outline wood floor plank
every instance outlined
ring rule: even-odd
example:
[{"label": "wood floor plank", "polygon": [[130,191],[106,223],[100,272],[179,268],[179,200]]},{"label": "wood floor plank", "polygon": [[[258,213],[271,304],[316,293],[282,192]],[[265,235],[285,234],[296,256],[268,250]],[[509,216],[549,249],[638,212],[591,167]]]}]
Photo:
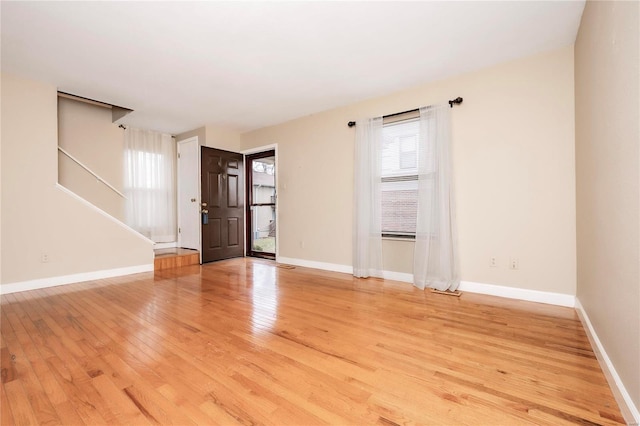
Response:
[{"label": "wood floor plank", "polygon": [[[7,335],[6,339],[12,343],[12,356],[25,363],[20,369],[22,376],[25,380],[25,387],[34,406],[40,424],[54,424],[62,422],[55,412],[55,404],[62,402],[67,400],[66,394],[53,378],[49,369],[34,346],[29,335],[26,331],[20,331],[13,334]],[[12,322],[6,318],[6,308],[2,313],[2,321],[8,324]]]},{"label": "wood floor plank", "polygon": [[11,410],[4,386],[4,384],[0,384],[0,424],[4,425],[8,425],[17,424],[12,414]]},{"label": "wood floor plank", "polygon": [[57,414],[64,425],[80,425],[87,424],[85,420],[80,416],[72,403],[68,400],[54,405]]},{"label": "wood floor plank", "polygon": [[224,423],[220,423],[220,419],[216,417],[211,417],[206,414],[206,412],[196,405],[198,399],[191,399],[187,393],[178,391],[169,384],[167,383],[156,389],[161,395],[181,409],[194,423],[200,425],[211,425],[226,424]]},{"label": "wood floor plank", "polygon": [[196,425],[193,421],[165,398],[154,390],[145,386],[133,385],[124,389],[125,393],[129,398],[138,408],[152,423],[169,424]]},{"label": "wood floor plank", "polygon": [[25,391],[20,380],[16,380],[3,384],[7,397],[8,407],[11,411],[14,420],[16,425],[34,425],[38,424],[38,420],[34,413],[31,405],[29,401],[29,397]]},{"label": "wood floor plank", "polygon": [[45,425],[53,425],[61,423],[49,398],[33,368],[33,366],[27,357],[15,336],[7,336],[7,342],[8,346],[7,351],[11,350],[11,356],[16,359],[9,361],[16,365],[13,367],[21,373],[20,378],[24,390],[28,397],[38,424]]},{"label": "wood floor plank", "polygon": [[244,258],[5,295],[0,298],[0,346],[3,369],[10,355],[16,355],[15,371],[1,389],[2,424],[40,423],[87,424],[375,424],[386,425],[413,424],[594,424],[611,425],[624,423],[577,315],[573,309],[471,294],[453,298],[418,290],[410,285],[378,279],[357,279],[349,275],[302,268],[284,269],[270,261]]},{"label": "wood floor plank", "polygon": [[103,397],[110,409],[114,414],[117,424],[123,424],[140,425],[151,424],[144,415],[122,389],[119,389],[105,374],[101,374],[91,379],[92,384],[100,395]]},{"label": "wood floor plank", "polygon": [[41,310],[34,302],[33,294],[25,292],[15,296],[22,303],[15,309],[20,311],[20,322],[29,336],[37,342],[36,347],[40,357],[46,362],[49,375],[55,379],[65,399],[70,402],[84,422],[88,424],[104,424],[108,419],[113,420],[108,410],[103,410],[105,403],[100,399],[95,397],[97,393],[89,388],[88,377],[78,368],[73,357],[61,345],[52,331],[42,319]]}]

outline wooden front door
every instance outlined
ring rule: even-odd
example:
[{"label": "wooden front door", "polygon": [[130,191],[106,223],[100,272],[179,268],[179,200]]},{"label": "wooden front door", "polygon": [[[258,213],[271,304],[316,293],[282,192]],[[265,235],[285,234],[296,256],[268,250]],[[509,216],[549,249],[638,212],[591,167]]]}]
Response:
[{"label": "wooden front door", "polygon": [[201,147],[201,196],[202,256],[202,263],[236,257],[242,257],[244,253],[244,225],[243,214],[244,210],[243,177],[243,158],[242,154],[205,147]]}]

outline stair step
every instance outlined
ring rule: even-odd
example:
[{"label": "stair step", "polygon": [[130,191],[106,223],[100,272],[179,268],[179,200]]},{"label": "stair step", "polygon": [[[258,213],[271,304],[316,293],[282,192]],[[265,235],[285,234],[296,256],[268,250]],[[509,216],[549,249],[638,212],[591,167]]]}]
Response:
[{"label": "stair step", "polygon": [[200,264],[200,259],[199,252],[196,250],[177,248],[171,248],[167,249],[160,249],[154,250],[155,255],[154,264],[154,269],[155,271],[185,266],[196,265]]}]

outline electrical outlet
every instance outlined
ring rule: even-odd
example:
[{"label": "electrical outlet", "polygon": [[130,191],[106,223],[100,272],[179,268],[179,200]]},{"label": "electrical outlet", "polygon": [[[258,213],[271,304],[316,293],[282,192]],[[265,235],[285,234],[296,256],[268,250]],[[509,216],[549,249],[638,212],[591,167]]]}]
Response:
[{"label": "electrical outlet", "polygon": [[519,260],[516,258],[510,258],[509,265],[509,269],[515,270],[519,269]]},{"label": "electrical outlet", "polygon": [[493,256],[491,256],[489,262],[489,266],[493,268],[497,268],[498,266],[497,257]]},{"label": "electrical outlet", "polygon": [[42,253],[41,256],[41,262],[44,263],[48,263],[49,261],[49,255],[46,253]]}]

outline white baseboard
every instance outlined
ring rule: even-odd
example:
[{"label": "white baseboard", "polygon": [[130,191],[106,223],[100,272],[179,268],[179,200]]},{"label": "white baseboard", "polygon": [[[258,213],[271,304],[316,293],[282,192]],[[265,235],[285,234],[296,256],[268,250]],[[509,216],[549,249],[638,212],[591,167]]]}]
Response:
[{"label": "white baseboard", "polygon": [[127,275],[144,272],[149,272],[154,270],[154,264],[144,264],[135,266],[104,270],[81,273],[69,275],[52,277],[19,282],[0,285],[0,294],[6,294],[50,287],[100,279],[109,278]]},{"label": "white baseboard", "polygon": [[170,242],[166,243],[155,243],[153,248],[156,249],[161,249],[176,248],[177,246],[177,242]]},{"label": "white baseboard", "polygon": [[[353,274],[353,267],[349,265],[345,265],[313,261],[302,259],[283,257],[280,256],[276,259],[278,263],[288,264],[298,266],[336,272],[349,274]],[[403,282],[412,283],[413,281],[413,275],[411,274],[391,271],[383,271],[383,278],[385,279]]]},{"label": "white baseboard", "polygon": [[511,287],[465,281],[461,281],[458,290],[507,298],[548,304],[569,307],[575,307],[575,296],[566,294],[539,291],[535,290]]},{"label": "white baseboard", "polygon": [[288,264],[298,266],[311,268],[329,271],[351,274],[353,273],[353,268],[349,265],[345,265],[329,263],[313,261],[303,259],[291,258],[286,257],[278,256],[276,260],[279,263]]},{"label": "white baseboard", "polygon": [[413,284],[413,274],[399,272],[391,271],[383,271],[383,279],[384,279],[403,282]]},{"label": "white baseboard", "polygon": [[591,343],[591,345],[617,402],[626,423],[630,425],[640,425],[640,412],[633,402],[622,381],[615,369],[612,362],[599,339],[587,314],[580,302],[578,298],[576,298],[575,308]]},{"label": "white baseboard", "polygon": [[[474,293],[484,294],[507,298],[536,302],[568,307],[575,307],[575,296],[571,295],[518,288],[488,284],[478,283],[467,281],[461,281],[459,290]],[[284,257],[278,257],[277,262],[299,266],[349,274],[353,274],[353,268],[349,265],[336,264]],[[413,274],[390,271],[383,271],[383,278],[391,280],[409,283],[413,283]]]}]

